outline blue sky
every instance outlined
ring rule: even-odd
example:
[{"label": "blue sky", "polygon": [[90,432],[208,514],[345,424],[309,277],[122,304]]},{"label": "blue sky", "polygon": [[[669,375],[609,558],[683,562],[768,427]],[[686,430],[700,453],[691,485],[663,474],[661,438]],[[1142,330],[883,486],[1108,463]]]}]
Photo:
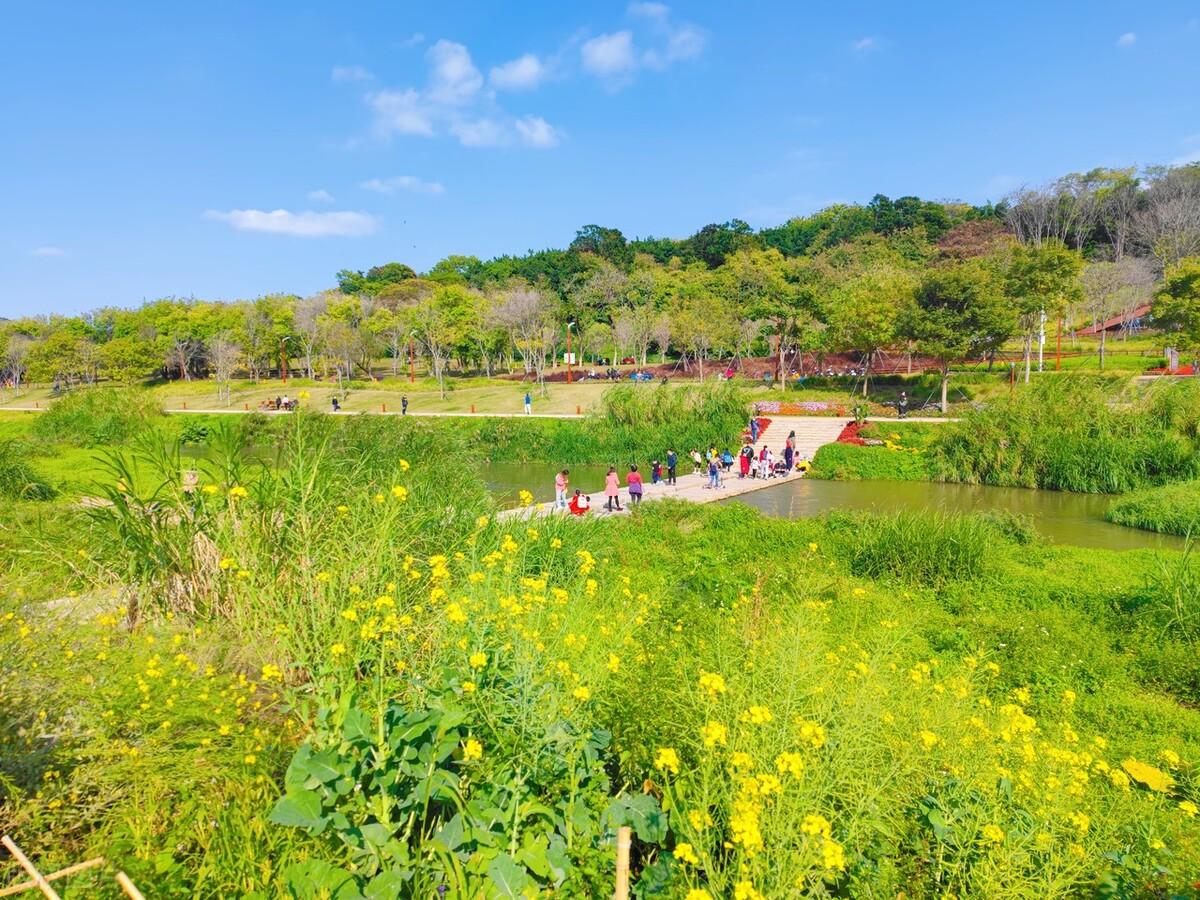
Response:
[{"label": "blue sky", "polygon": [[171,295],[226,299],[277,291],[308,293],[330,285],[337,270],[399,260],[423,269],[450,252],[488,256],[568,244],[578,226],[595,223],[621,228],[627,236],[685,236],[708,222],[738,217],[763,227],[838,201],[867,201],[875,193],[985,201],[1009,190],[1094,166],[1182,162],[1200,155],[1200,3],[675,3],[218,3],[8,3],[0,46],[0,108],[6,128],[0,148],[0,316],[78,311]]}]

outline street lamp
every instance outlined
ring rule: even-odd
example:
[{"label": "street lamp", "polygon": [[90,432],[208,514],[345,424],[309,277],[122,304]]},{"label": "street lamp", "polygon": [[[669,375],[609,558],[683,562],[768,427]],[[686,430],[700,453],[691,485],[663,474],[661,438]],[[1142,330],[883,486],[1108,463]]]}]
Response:
[{"label": "street lamp", "polygon": [[571,348],[571,329],[575,323],[569,321],[566,326],[566,351],[567,375],[566,380],[568,384],[572,383],[571,362],[572,357]]}]

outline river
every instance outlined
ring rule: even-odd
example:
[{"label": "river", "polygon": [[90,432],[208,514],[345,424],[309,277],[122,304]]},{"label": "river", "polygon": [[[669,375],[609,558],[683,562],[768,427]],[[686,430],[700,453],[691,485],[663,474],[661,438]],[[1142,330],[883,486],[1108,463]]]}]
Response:
[{"label": "river", "polygon": [[[721,502],[744,503],[772,516],[790,518],[813,517],[832,510],[860,510],[887,511],[932,509],[948,512],[976,512],[1002,510],[1029,517],[1042,535],[1057,543],[1116,550],[1143,548],[1182,548],[1184,539],[1108,523],[1104,518],[1111,496],[945,483],[888,481],[829,481],[814,479],[790,479],[777,485]],[[543,463],[511,463],[491,462],[480,468],[490,491],[505,505],[515,505],[519,490],[530,490],[537,502],[552,500],[556,467]],[[602,491],[606,466],[569,466],[571,486],[594,494]],[[681,472],[690,471],[690,462],[680,465]]]}]

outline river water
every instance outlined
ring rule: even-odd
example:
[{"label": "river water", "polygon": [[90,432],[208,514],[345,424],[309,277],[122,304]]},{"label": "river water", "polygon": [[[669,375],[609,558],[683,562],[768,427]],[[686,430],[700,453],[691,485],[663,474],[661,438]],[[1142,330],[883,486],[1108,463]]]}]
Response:
[{"label": "river water", "polygon": [[[1142,548],[1182,548],[1183,539],[1113,524],[1103,519],[1111,496],[945,483],[881,481],[829,481],[813,479],[790,479],[778,485],[724,501],[728,503],[744,503],[775,517],[794,518],[813,517],[832,510],[863,510],[887,512],[902,510],[937,510],[947,512],[979,512],[1001,509],[1030,518],[1039,532],[1056,543],[1119,550]],[[483,464],[481,471],[490,491],[505,505],[514,505],[520,489],[530,490],[536,501],[553,500],[556,466],[543,463],[494,463]],[[602,491],[606,466],[570,466],[571,486],[594,494]],[[680,466],[680,472],[690,471],[690,462]]]}]

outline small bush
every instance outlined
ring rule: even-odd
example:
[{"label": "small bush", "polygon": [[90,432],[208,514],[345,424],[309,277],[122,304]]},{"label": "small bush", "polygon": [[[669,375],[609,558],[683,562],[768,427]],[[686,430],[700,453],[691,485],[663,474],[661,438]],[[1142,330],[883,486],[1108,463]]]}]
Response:
[{"label": "small bush", "polygon": [[899,512],[889,515],[834,513],[826,517],[827,524],[838,542],[838,552],[854,575],[871,578],[894,577],[917,583],[938,583],[958,579],[969,579],[979,576],[984,570],[989,544],[999,536],[994,525],[982,517],[936,513]]},{"label": "small bush", "polygon": [[1167,534],[1186,535],[1198,530],[1200,523],[1200,482],[1189,481],[1135,491],[1112,502],[1105,516],[1109,521],[1119,524]]},{"label": "small bush", "polygon": [[0,441],[0,497],[11,499],[45,500],[53,497],[56,492],[53,487],[39,476],[24,458],[24,447],[20,442],[13,440]]},{"label": "small bush", "polygon": [[90,388],[79,390],[55,402],[35,423],[34,434],[44,440],[62,442],[82,447],[91,447],[108,444],[124,444],[137,435],[149,430],[163,412],[144,390],[136,389]]}]

